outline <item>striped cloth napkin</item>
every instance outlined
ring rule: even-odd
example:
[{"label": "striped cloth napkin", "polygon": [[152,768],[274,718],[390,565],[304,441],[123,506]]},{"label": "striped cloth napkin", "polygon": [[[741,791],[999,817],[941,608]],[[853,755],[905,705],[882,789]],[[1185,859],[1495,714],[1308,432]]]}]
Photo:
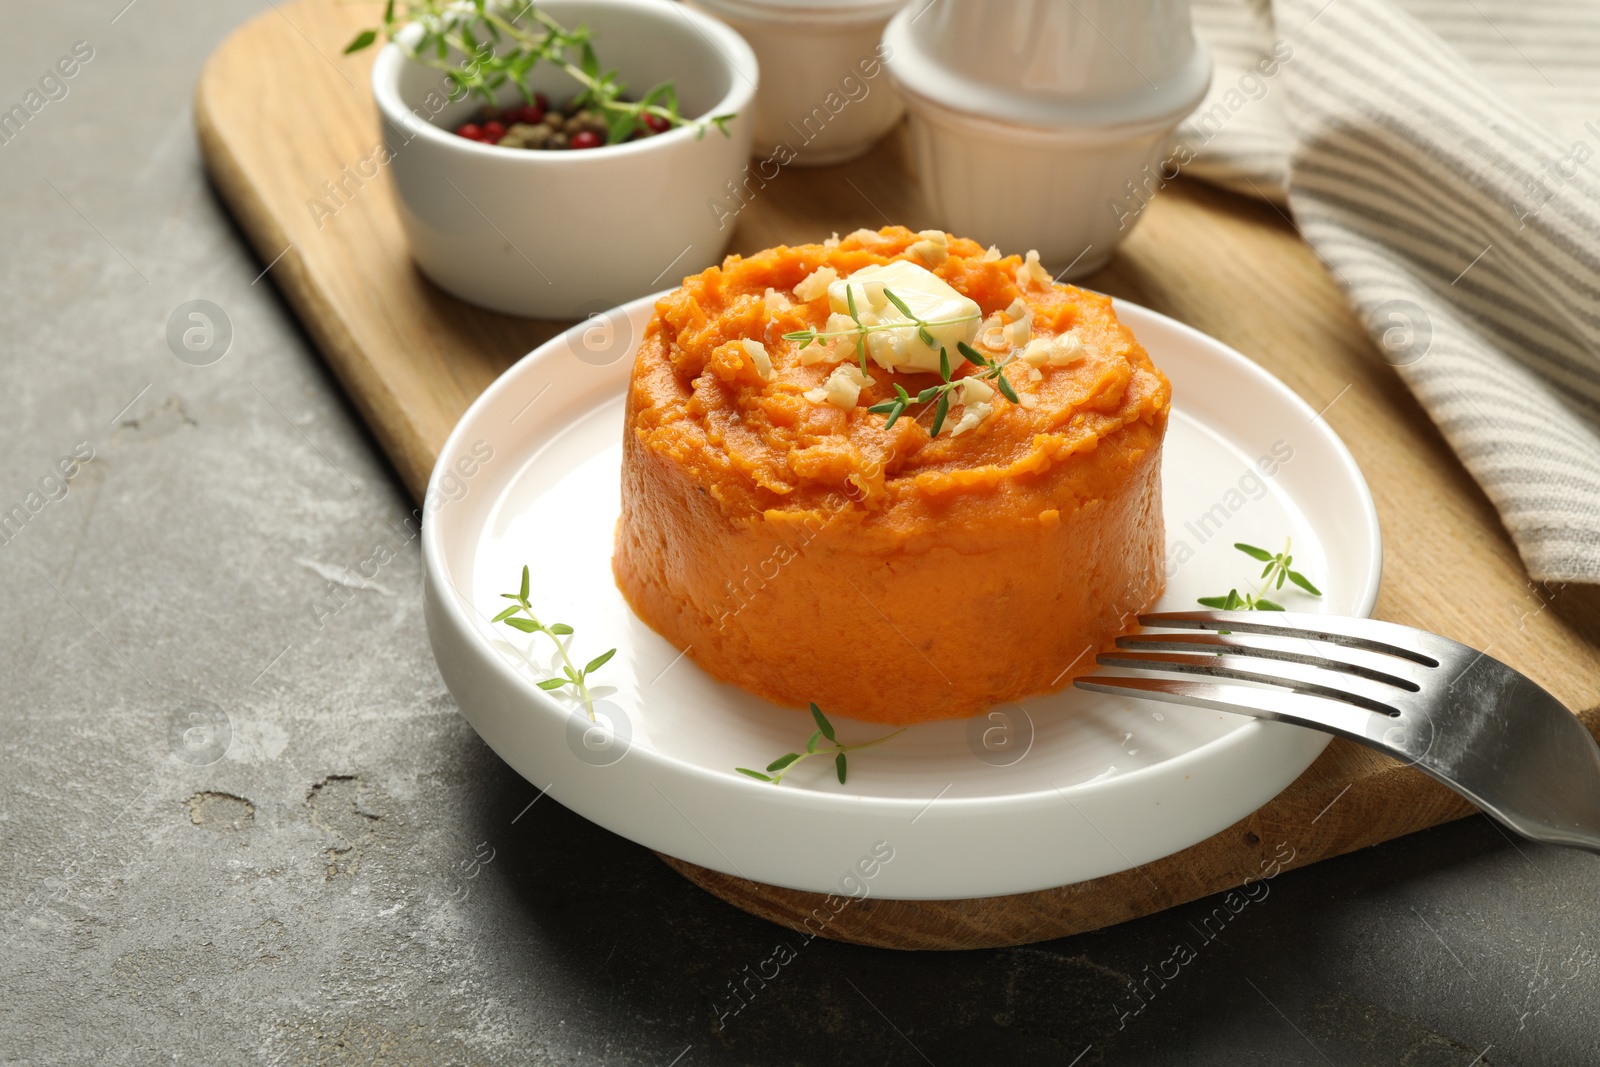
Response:
[{"label": "striped cloth napkin", "polygon": [[1405,380],[1500,513],[1533,579],[1545,582],[1600,582],[1600,3],[1595,0],[1194,0],[1195,26],[1217,62],[1211,93],[1177,135],[1195,154],[1187,173],[1285,206],[1365,321],[1379,351]]}]

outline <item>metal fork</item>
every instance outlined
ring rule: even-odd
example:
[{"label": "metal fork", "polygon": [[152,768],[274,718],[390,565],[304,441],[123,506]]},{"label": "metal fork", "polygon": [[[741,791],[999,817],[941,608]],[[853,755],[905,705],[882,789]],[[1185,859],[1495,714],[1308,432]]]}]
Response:
[{"label": "metal fork", "polygon": [[1280,612],[1191,611],[1141,615],[1143,626],[1195,631],[1199,633],[1142,632],[1117,639],[1118,651],[1098,655],[1101,666],[1205,676],[1206,681],[1095,672],[1074,683],[1085,690],[1202,707],[1296,724],[1348,738],[1415,766],[1467,798],[1509,828],[1536,841],[1600,851],[1600,748],[1576,716],[1540,686],[1500,661],[1450,639],[1394,623],[1366,619]]}]

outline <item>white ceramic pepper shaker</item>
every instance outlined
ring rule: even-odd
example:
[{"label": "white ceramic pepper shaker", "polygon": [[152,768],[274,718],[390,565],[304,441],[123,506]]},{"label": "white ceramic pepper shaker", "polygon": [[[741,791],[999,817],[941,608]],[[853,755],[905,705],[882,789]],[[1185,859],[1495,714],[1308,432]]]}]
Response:
[{"label": "white ceramic pepper shaker", "polygon": [[885,31],[887,65],[911,115],[911,131],[919,175],[939,226],[1013,253],[1036,247],[1050,270],[1076,278],[1104,266],[1136,218],[1124,209],[1130,185],[1151,192],[1175,175],[1162,157],[1176,125],[1198,105],[1209,85],[1212,62],[1192,31],[1188,0],[918,0],[892,19]]},{"label": "white ceramic pepper shaker", "polygon": [[781,166],[820,166],[844,162],[862,155],[898,122],[905,109],[882,66],[881,39],[885,24],[906,0],[689,0],[691,5],[729,24],[744,37],[756,54],[763,75],[756,102],[755,152]]}]

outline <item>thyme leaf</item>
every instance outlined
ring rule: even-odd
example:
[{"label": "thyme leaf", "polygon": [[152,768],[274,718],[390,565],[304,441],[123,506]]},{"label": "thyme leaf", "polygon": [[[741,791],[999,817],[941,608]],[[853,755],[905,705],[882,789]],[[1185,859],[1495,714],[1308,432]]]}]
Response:
[{"label": "thyme leaf", "polygon": [[530,569],[524,565],[518,592],[500,594],[504,598],[515,602],[495,616],[490,622],[502,623],[523,633],[547,635],[554,644],[561,658],[563,675],[536,682],[538,688],[545,691],[553,691],[569,685],[573,686],[579,695],[590,720],[595,721],[593,701],[587,685],[588,676],[611,659],[618,649],[613,648],[591,659],[582,670],[577,669],[570,657],[565,643],[560,639],[575,632],[572,627],[563,623],[543,624],[533,612],[529,598],[530,588]]},{"label": "thyme leaf", "polygon": [[1255,560],[1266,564],[1260,576],[1261,584],[1259,589],[1253,593],[1240,594],[1236,588],[1231,588],[1226,595],[1199,597],[1196,602],[1206,607],[1221,610],[1250,610],[1285,611],[1285,607],[1266,597],[1266,591],[1282,588],[1287,580],[1312,596],[1321,597],[1321,591],[1303,574],[1291,568],[1293,560],[1290,541],[1286,538],[1283,552],[1274,553],[1262,548],[1244,543],[1235,543],[1234,548]]},{"label": "thyme leaf", "polygon": [[[848,767],[846,753],[872,747],[904,732],[903,728],[868,742],[847,745],[838,741],[834,727],[814,701],[808,706],[818,729],[808,738],[804,752],[788,752],[767,765],[764,772],[742,767],[735,767],[736,772],[776,785],[780,784],[784,776],[797,765],[815,754],[833,754],[837,778],[841,785],[846,783]],[[825,739],[827,746],[820,744]]]}]

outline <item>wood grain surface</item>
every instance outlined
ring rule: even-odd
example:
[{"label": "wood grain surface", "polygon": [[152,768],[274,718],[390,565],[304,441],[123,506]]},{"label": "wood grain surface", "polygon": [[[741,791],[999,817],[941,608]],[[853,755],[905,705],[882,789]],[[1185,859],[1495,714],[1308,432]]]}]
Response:
[{"label": "wood grain surface", "polygon": [[[1533,677],[1600,729],[1600,593],[1593,587],[1549,588],[1530,584],[1495,513],[1398,378],[1376,353],[1327,272],[1277,209],[1181,179],[1156,194],[1112,264],[1084,283],[1166,313],[1230,344],[1280,377],[1323,415],[1348,444],[1373,488],[1384,537],[1384,580],[1376,614],[1483,648]],[[463,305],[425,282],[408,257],[387,178],[380,174],[319,225],[306,202],[375,148],[380,134],[368,83],[371,53],[345,58],[340,50],[359,28],[377,23],[381,4],[302,0],[277,5],[236,32],[211,57],[197,86],[195,110],[199,141],[214,184],[413,495],[420,499],[439,447],[466,406],[511,363],[568,324],[514,319]],[[1422,775],[1352,743],[1336,740],[1294,784],[1255,814],[1183,852],[1118,875],[1042,892],[976,900],[924,902],[866,899],[831,917],[823,936],[878,947],[941,949],[1019,944],[1099,928],[1237,886],[1279,855],[1295,868],[1470,814],[1472,807]],[[818,171],[786,170],[740,213],[730,252],[747,252],[893,221],[919,228],[939,225],[920,199],[902,128],[857,163]],[[747,911],[798,930],[823,897],[765,886],[662,857],[692,881]]]}]

